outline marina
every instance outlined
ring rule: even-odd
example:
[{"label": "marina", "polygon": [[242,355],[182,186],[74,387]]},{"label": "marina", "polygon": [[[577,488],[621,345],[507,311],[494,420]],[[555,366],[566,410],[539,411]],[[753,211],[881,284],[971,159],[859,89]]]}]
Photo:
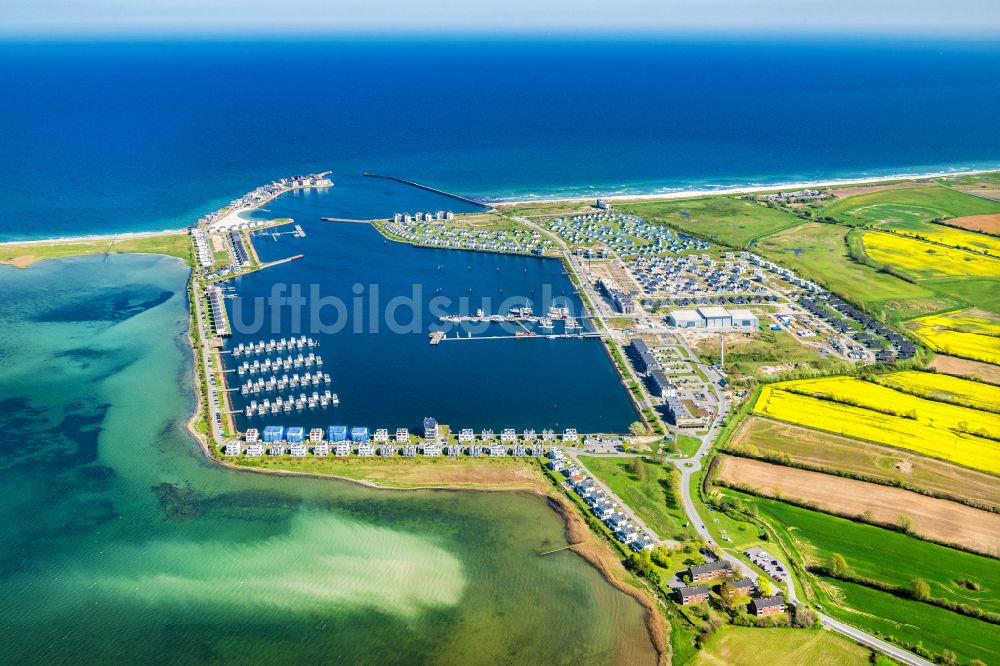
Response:
[{"label": "marina", "polygon": [[[542,257],[417,246],[389,241],[368,224],[327,224],[319,218],[384,219],[388,210],[454,210],[457,214],[481,209],[385,179],[341,176],[336,187],[288,193],[269,202],[267,216],[298,219],[311,243],[301,259],[229,281],[238,297],[224,299],[232,321],[258,321],[258,332],[235,332],[224,344],[222,357],[237,390],[229,392],[237,432],[260,426],[273,409],[276,395],[284,397],[277,413],[286,415],[287,425],[315,426],[307,406],[286,412],[286,397],[330,389],[339,397],[338,419],[358,423],[391,421],[415,430],[427,412],[436,414],[443,423],[464,423],[478,429],[515,426],[537,430],[557,429],[571,423],[583,432],[625,433],[638,416],[599,337],[592,332],[583,306],[559,261]],[[348,306],[344,318],[327,309],[321,323],[332,332],[322,332],[303,310],[301,331],[290,328],[289,309],[252,311],[255,299],[267,299],[274,283],[316,285],[324,300],[337,299]],[[287,256],[288,235],[277,240],[262,235],[254,238],[262,264]],[[280,338],[300,340],[303,335],[318,344],[310,348],[276,351]],[[444,314],[468,317],[460,321],[442,321],[442,311],[432,311],[430,298],[451,301]],[[402,299],[407,303],[401,331],[388,304]],[[489,351],[480,345],[452,345],[456,334],[467,340],[489,340]],[[321,351],[325,365],[306,367],[306,358]],[[526,345],[519,338],[546,339],[553,344]],[[314,384],[318,370],[335,381]],[[291,387],[294,374],[300,375],[299,388]],[[278,389],[283,376],[288,377],[288,388]],[[257,211],[247,215],[252,220],[266,215]],[[414,381],[433,390],[414,390]],[[264,397],[271,400],[261,416]],[[273,337],[275,352],[266,352]],[[310,383],[301,385],[307,371]],[[367,286],[360,295],[355,286]]]}]

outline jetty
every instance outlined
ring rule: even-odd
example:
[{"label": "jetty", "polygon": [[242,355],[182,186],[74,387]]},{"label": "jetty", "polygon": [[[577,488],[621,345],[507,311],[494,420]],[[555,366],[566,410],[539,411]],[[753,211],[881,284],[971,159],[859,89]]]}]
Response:
[{"label": "jetty", "polygon": [[338,222],[355,223],[370,224],[372,220],[364,219],[347,218],[331,217],[321,217],[320,220],[330,222]]},{"label": "jetty", "polygon": [[486,210],[495,210],[491,205],[473,199],[425,185],[412,181],[389,175],[381,175],[369,172],[364,172],[363,176],[368,177],[394,181],[428,191],[473,205],[477,206]]}]

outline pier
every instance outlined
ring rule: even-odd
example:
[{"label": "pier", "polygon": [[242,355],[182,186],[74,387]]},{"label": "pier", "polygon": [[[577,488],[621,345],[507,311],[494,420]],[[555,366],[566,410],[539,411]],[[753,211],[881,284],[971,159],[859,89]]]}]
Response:
[{"label": "pier", "polygon": [[331,217],[321,217],[320,221],[335,222],[357,223],[366,224],[370,224],[372,220],[364,219],[345,218]]},{"label": "pier", "polygon": [[368,172],[364,172],[363,176],[395,181],[404,184],[428,191],[473,205],[480,207],[486,210],[494,210],[492,206],[470,198],[448,192],[435,188],[412,181],[393,176],[376,174]]},{"label": "pier", "polygon": [[519,332],[509,335],[499,335],[473,336],[470,334],[466,336],[457,335],[450,338],[445,336],[443,332],[437,332],[442,334],[435,342],[433,338],[430,344],[438,344],[442,341],[477,340],[527,339],[555,339],[578,338],[602,338],[607,337],[607,334],[598,332],[587,332],[571,333],[551,334],[524,332]]}]

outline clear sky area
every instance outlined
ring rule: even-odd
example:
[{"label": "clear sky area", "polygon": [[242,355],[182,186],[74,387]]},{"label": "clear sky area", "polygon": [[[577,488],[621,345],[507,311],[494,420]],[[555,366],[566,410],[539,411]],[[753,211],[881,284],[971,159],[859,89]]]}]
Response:
[{"label": "clear sky area", "polygon": [[205,35],[447,33],[509,34],[514,33],[568,34],[612,32],[781,34],[787,36],[821,33],[847,37],[877,34],[920,37],[1000,37],[1000,2],[994,0],[763,0],[297,0],[287,3],[264,0],[23,0],[0,0],[0,35],[9,38],[44,36],[159,35]]}]

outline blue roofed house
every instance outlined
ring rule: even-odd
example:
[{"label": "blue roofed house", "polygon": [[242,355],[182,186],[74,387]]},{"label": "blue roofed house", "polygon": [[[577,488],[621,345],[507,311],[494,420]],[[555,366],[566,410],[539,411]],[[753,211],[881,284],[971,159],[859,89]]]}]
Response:
[{"label": "blue roofed house", "polygon": [[261,437],[264,442],[275,442],[282,441],[284,437],[284,426],[266,426],[264,429]]},{"label": "blue roofed house", "polygon": [[285,434],[285,439],[290,443],[303,443],[305,434],[304,428],[296,426],[294,427],[289,427]]},{"label": "blue roofed house", "polygon": [[346,441],[348,433],[348,427],[343,425],[334,425],[328,427],[327,434],[327,439],[332,442]]},{"label": "blue roofed house", "polygon": [[353,427],[350,431],[351,440],[356,443],[367,442],[369,439],[369,429],[366,427]]}]

